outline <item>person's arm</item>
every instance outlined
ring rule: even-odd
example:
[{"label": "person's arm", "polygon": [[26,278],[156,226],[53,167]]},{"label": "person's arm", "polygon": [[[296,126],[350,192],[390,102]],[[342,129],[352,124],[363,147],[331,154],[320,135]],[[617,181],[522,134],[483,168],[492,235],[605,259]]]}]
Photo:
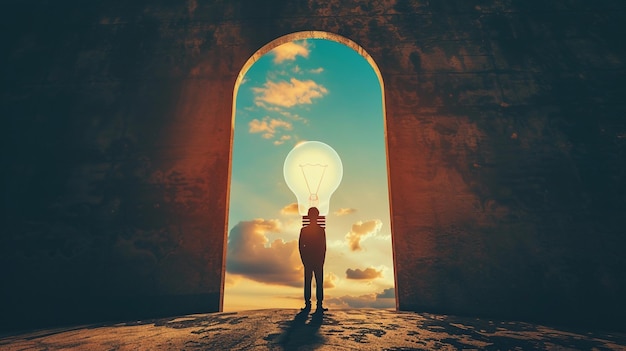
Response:
[{"label": "person's arm", "polygon": [[304,263],[303,250],[304,252],[304,247],[306,246],[303,239],[303,232],[301,229],[300,233],[299,238],[298,244],[299,242],[299,251],[301,259]]},{"label": "person's arm", "polygon": [[323,252],[324,254],[323,255],[325,261],[326,247],[327,249],[326,239],[325,230],[324,228],[322,232],[323,240]]}]

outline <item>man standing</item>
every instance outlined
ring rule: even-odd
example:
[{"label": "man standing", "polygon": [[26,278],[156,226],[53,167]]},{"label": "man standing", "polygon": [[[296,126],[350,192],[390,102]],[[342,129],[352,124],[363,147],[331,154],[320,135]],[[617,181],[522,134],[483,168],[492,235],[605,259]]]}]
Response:
[{"label": "man standing", "polygon": [[310,220],[309,225],[302,227],[299,239],[299,250],[305,273],[304,290],[305,307],[301,310],[311,310],[311,293],[312,275],[315,274],[317,307],[316,313],[328,310],[322,306],[323,298],[323,267],[325,259],[326,245],[325,229],[318,224],[319,211],[315,206],[308,209],[308,216]]}]

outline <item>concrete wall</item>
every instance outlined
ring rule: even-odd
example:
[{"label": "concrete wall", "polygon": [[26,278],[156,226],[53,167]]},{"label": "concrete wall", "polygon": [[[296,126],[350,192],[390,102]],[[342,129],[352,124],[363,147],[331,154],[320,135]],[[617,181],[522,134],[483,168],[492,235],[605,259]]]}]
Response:
[{"label": "concrete wall", "polygon": [[233,88],[238,74],[251,55],[272,40],[294,32],[316,30],[344,36],[362,46],[379,66],[385,86],[397,293],[400,309],[625,328],[620,318],[626,307],[625,243],[626,183],[625,54],[620,33],[626,32],[626,4],[620,1],[451,1],[272,1],[270,5],[252,1],[4,1],[1,15],[3,47],[2,61],[2,233],[0,237],[2,328],[13,328],[219,310],[222,289]]}]

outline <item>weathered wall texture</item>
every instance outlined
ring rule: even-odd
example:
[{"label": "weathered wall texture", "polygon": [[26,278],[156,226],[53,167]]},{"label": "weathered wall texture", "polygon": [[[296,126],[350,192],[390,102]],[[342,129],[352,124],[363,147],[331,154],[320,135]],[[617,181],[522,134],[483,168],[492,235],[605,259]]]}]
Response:
[{"label": "weathered wall texture", "polygon": [[624,329],[621,316],[626,309],[626,258],[626,154],[625,51],[621,34],[626,32],[626,4],[621,1],[404,1],[273,1],[269,4],[251,1],[30,1],[4,1],[0,17],[2,36],[2,230],[0,248],[2,323],[4,328],[218,310],[221,295],[233,88],[238,73],[252,53],[276,38],[299,31],[316,30],[339,34],[361,45],[379,65],[385,85],[394,240],[399,308],[404,309],[546,321],[594,324]]}]

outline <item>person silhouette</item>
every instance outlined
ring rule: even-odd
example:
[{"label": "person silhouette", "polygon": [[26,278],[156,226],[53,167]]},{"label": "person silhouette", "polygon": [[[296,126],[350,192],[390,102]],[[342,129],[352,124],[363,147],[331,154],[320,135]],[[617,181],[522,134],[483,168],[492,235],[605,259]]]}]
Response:
[{"label": "person silhouette", "polygon": [[304,292],[305,306],[302,310],[311,310],[311,287],[313,273],[315,276],[316,286],[317,312],[322,312],[327,310],[323,305],[323,267],[325,259],[326,247],[326,242],[325,229],[318,224],[319,211],[315,206],[308,209],[308,216],[310,220],[309,225],[303,226],[300,232],[299,245],[300,256],[304,267]]}]

